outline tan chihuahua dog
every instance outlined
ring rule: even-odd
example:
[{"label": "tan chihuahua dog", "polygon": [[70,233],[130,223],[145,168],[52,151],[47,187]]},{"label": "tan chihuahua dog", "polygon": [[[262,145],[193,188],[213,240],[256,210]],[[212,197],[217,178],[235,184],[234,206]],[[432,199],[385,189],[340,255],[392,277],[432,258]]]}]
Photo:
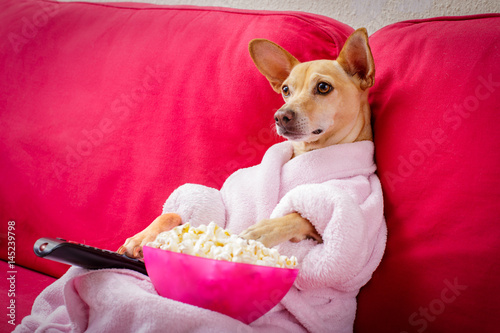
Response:
[{"label": "tan chihuahua dog", "polygon": [[[374,62],[369,45],[366,29],[362,28],[357,30],[349,37],[336,60],[318,60],[301,63],[293,56],[277,44],[263,39],[252,40],[249,45],[250,54],[257,68],[269,81],[274,90],[284,96],[285,104],[274,114],[278,134],[291,141],[294,148],[293,157],[318,149],[332,145],[372,139],[371,116],[368,100],[368,88],[373,85],[375,73]],[[244,238],[258,240],[269,248],[286,241],[298,242],[306,238],[312,238],[321,243],[322,239],[310,222],[296,212],[279,218],[262,220],[239,235]],[[142,257],[142,247],[149,242],[154,240],[159,233],[169,230],[182,223],[180,216],[174,213],[167,213],[158,217],[145,229],[127,240],[118,252],[133,257]]]}]

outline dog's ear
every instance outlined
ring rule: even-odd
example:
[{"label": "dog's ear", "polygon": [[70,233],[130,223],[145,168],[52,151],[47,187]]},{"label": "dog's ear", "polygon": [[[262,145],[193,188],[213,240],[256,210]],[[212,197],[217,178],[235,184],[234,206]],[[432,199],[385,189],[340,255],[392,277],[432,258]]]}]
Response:
[{"label": "dog's ear", "polygon": [[348,74],[352,76],[356,76],[360,81],[360,88],[363,90],[373,86],[375,77],[375,67],[373,57],[368,42],[368,36],[365,28],[360,28],[353,33],[346,41],[337,59],[337,61]]},{"label": "dog's ear", "polygon": [[281,86],[283,82],[289,75],[294,66],[300,63],[296,58],[280,46],[266,39],[253,39],[249,44],[249,52],[257,68],[269,81],[271,85],[276,92],[281,93]]}]

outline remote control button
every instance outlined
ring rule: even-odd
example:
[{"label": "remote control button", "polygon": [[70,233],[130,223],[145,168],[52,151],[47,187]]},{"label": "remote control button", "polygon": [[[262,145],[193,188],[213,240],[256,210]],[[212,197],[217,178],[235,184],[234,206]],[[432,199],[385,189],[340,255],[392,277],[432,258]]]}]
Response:
[{"label": "remote control button", "polygon": [[47,241],[46,243],[41,244],[39,247],[40,252],[43,252],[46,248],[48,245]]}]

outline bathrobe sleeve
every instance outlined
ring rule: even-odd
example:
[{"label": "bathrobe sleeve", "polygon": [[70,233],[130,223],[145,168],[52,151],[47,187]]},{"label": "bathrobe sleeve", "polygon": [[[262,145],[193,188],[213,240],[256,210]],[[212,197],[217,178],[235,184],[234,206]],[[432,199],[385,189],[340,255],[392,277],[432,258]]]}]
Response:
[{"label": "bathrobe sleeve", "polygon": [[344,291],[353,291],[358,289],[370,279],[372,273],[380,262],[385,247],[386,229],[383,215],[382,192],[378,178],[374,175],[370,177],[360,176],[351,178],[347,180],[334,180],[319,184],[310,184],[298,186],[286,194],[281,200],[273,212],[271,217],[277,217],[296,212],[311,222],[322,237],[323,245],[311,240],[301,241],[311,243],[301,248],[299,243],[286,242],[280,246],[280,252],[287,255],[298,254],[301,271],[295,285],[300,290],[329,287]]},{"label": "bathrobe sleeve", "polygon": [[225,228],[226,215],[224,203],[221,194],[217,189],[195,184],[185,184],[176,189],[169,197],[163,206],[163,214],[171,212],[176,213],[180,215],[184,224],[188,222],[193,226],[197,227],[201,225],[205,225],[213,221],[222,228]]}]

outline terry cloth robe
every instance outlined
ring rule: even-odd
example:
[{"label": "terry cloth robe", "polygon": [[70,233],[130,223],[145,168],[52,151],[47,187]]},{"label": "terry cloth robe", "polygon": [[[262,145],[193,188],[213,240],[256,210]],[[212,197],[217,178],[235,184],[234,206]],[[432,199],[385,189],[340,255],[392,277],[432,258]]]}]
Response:
[{"label": "terry cloth robe", "polygon": [[206,224],[213,221],[237,234],[261,219],[297,212],[310,221],[322,236],[323,245],[311,240],[280,244],[279,250],[282,254],[298,256],[300,273],[291,289],[278,305],[250,325],[219,313],[182,303],[159,296],[147,276],[127,269],[106,269],[94,271],[73,267],[62,277],[44,290],[36,299],[30,316],[26,316],[14,332],[204,332],[274,333],[281,332],[352,332],[356,308],[356,296],[359,290],[370,278],[382,258],[386,237],[386,228],[383,216],[382,193],[373,162],[373,143],[366,141],[339,145],[310,152],[290,160],[293,150],[289,141],[271,146],[260,165],[238,171],[229,177],[220,191],[197,185],[185,185],[173,192],[164,205],[164,212],[176,212],[193,225]]},{"label": "terry cloth robe", "polygon": [[296,243],[287,242],[277,247],[280,253],[289,256],[293,255],[298,257],[300,272],[292,288],[279,305],[251,326],[266,326],[290,320],[311,332],[352,332],[356,308],[356,297],[361,287],[366,284],[381,260],[385,247],[387,231],[383,214],[383,197],[373,158],[374,144],[370,140],[353,143],[335,145],[306,153],[292,159],[293,147],[290,142],[283,142],[270,147],[259,165],[237,171],[228,178],[220,191],[199,185],[189,184],[183,185],[173,192],[164,205],[163,213],[174,212],[180,215],[183,221],[196,226],[214,221],[220,226],[237,234],[263,219],[279,217],[296,212],[311,222],[322,237],[323,245],[313,240],[306,240]]}]

